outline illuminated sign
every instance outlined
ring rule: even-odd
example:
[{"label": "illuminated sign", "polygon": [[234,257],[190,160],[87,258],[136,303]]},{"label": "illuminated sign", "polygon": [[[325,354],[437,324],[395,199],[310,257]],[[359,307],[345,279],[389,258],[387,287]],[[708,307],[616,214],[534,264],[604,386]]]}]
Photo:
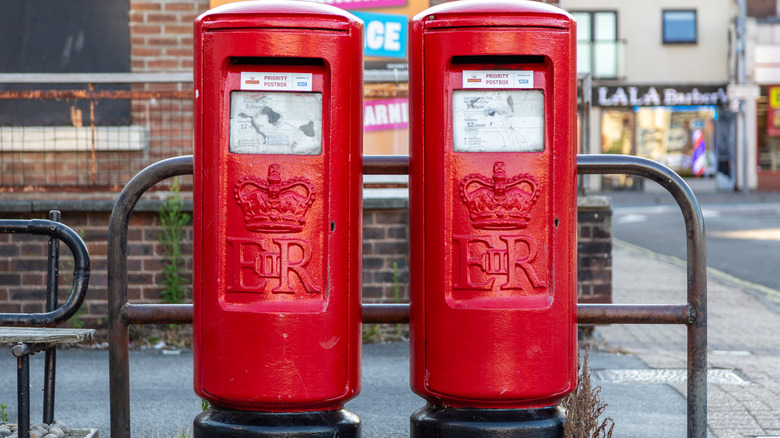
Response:
[{"label": "illuminated sign", "polygon": [[767,134],[771,136],[780,136],[780,86],[769,87],[769,105],[767,113],[768,118],[767,121]]},{"label": "illuminated sign", "polygon": [[364,52],[366,56],[372,56],[392,58],[406,58],[407,54],[407,27],[408,17],[404,15],[377,13],[372,13],[352,11],[353,14],[364,21]]},{"label": "illuminated sign", "polygon": [[676,106],[727,105],[729,101],[725,86],[666,86],[661,85],[657,86],[628,86],[612,87],[602,86],[593,88],[593,102],[594,106],[611,107],[642,106]]}]

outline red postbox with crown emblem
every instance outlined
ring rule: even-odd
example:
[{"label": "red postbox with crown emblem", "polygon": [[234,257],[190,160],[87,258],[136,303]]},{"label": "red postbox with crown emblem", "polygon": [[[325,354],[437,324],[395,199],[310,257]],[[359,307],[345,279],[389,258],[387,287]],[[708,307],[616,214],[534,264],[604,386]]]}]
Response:
[{"label": "red postbox with crown emblem", "polygon": [[327,5],[287,1],[249,1],[221,6],[206,12],[195,21],[194,270],[194,386],[197,394],[218,407],[250,411],[307,411],[337,409],[360,391],[362,127],[362,22],[349,13]]},{"label": "red postbox with crown emblem", "polygon": [[552,6],[530,1],[467,1],[441,4],[416,15],[410,23],[411,150],[410,181],[412,389],[432,404],[466,408],[537,408],[555,404],[576,387],[576,102],[575,23],[570,15]]}]

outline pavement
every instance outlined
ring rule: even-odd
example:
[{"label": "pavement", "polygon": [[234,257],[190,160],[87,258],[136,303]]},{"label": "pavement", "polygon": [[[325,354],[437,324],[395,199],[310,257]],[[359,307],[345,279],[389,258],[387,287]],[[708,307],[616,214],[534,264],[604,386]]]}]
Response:
[{"label": "pavement", "polygon": [[[739,437],[780,437],[780,315],[776,304],[780,296],[779,292],[714,272],[708,275],[708,423],[712,434],[718,438]],[[680,303],[685,301],[686,280],[684,262],[622,243],[617,241],[613,251],[613,301],[617,303],[636,304]],[[674,382],[673,371],[686,368],[686,335],[684,326],[650,325],[613,325],[598,327],[596,333],[603,350],[619,351],[633,355],[659,374],[661,382],[664,375],[668,376],[666,384],[685,396],[685,381]],[[625,374],[624,379],[638,381],[647,377]]]},{"label": "pavement", "polygon": [[[780,191],[752,191],[747,193],[731,191],[717,191],[701,189],[697,190],[695,185],[689,185],[694,192],[696,199],[701,206],[705,206],[709,204],[738,204],[772,202],[780,202]],[[592,195],[603,195],[612,198],[614,206],[620,206],[662,204],[676,204],[672,195],[658,184],[646,183],[644,191],[633,191],[629,190],[604,192],[593,192]],[[652,186],[654,190],[647,190]]]},{"label": "pavement", "polygon": [[[780,316],[768,296],[779,293],[728,277],[720,278],[716,274],[709,276],[709,350],[708,419],[711,437],[780,437]],[[589,353],[594,384],[601,386],[601,399],[608,404],[604,414],[615,421],[614,437],[686,437],[685,369],[686,365],[686,335],[684,326],[634,325],[597,326],[595,348]],[[190,351],[167,352],[151,350],[131,352],[131,415],[133,437],[173,437],[190,436],[192,420],[201,410],[200,400],[192,392],[192,356]],[[408,437],[409,414],[425,403],[409,391],[408,343],[365,344],[363,355],[363,391],[345,407],[361,417],[364,437]],[[103,438],[109,436],[108,355],[106,351],[70,349],[58,353],[56,419],[76,428],[98,427]],[[615,303],[684,303],[686,294],[685,268],[681,261],[616,242],[613,253],[613,299]],[[7,405],[5,410],[12,421],[16,414],[15,360],[9,352],[0,356],[0,402]],[[37,354],[31,358],[32,405],[33,423],[41,416],[43,354]]]}]

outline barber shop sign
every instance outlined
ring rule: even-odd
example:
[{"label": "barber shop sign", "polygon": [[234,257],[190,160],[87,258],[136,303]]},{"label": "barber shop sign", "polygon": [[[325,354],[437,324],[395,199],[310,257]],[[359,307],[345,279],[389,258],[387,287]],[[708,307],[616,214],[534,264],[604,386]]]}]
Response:
[{"label": "barber shop sign", "polygon": [[595,87],[593,91],[593,102],[594,106],[611,107],[642,106],[672,106],[727,105],[729,101],[725,86],[710,85],[698,86],[645,86],[603,86]]}]

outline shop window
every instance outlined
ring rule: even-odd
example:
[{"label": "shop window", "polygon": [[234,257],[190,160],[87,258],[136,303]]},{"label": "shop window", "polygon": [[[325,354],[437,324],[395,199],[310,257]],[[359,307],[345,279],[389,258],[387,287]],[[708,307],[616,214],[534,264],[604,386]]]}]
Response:
[{"label": "shop window", "polygon": [[[607,154],[615,154],[636,155],[634,137],[635,115],[631,109],[605,109],[602,113],[601,133],[602,143],[602,153]],[[637,190],[642,188],[642,178],[630,175],[616,174],[607,174],[602,177],[602,187],[613,190]]]},{"label": "shop window", "polygon": [[624,43],[617,38],[617,11],[579,11],[571,13],[577,22],[577,73],[587,73],[596,78],[607,79],[616,79],[623,77],[623,57]]},{"label": "shop window", "polygon": [[663,30],[662,32],[664,44],[697,44],[697,14],[696,10],[662,10],[662,16]]},{"label": "shop window", "polygon": [[759,172],[768,171],[780,171],[780,86],[761,86],[762,98],[758,101],[757,108],[759,114],[766,114],[766,117],[757,117],[758,129],[758,164]]},{"label": "shop window", "polygon": [[668,106],[666,107],[639,107],[635,109],[636,137],[636,155],[657,161],[669,167],[680,175],[688,177],[709,177],[715,174],[717,161],[715,139],[715,123],[718,118],[718,110],[716,106]]}]

